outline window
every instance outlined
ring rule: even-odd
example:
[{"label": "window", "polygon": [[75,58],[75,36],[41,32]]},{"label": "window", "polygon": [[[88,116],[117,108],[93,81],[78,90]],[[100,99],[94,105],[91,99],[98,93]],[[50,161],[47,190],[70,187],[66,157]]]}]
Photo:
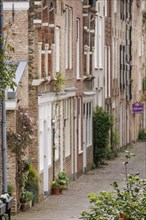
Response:
[{"label": "window", "polygon": [[95,58],[94,62],[95,64],[95,68],[98,68],[98,61],[97,63],[98,55],[98,40],[97,42],[98,38],[97,40],[98,32],[97,34],[98,24],[98,19],[96,16],[95,25],[95,53],[94,58]]},{"label": "window", "polygon": [[85,139],[85,141],[86,147],[90,146],[92,143],[92,102],[90,101],[86,102],[85,102],[83,106],[84,107],[83,111],[84,117],[84,125],[83,129],[85,129],[85,136],[86,134]]},{"label": "window", "polygon": [[123,46],[121,44],[120,47],[120,89],[122,92],[123,88],[123,74],[124,70],[123,66],[124,62],[123,58],[124,58],[123,50]]},{"label": "window", "polygon": [[98,42],[99,56],[98,55],[99,61],[99,68],[103,68],[103,19],[104,18],[100,17],[99,18],[98,27],[99,25],[98,30]]},{"label": "window", "polygon": [[68,24],[69,20],[69,13],[68,8],[66,8],[65,17],[65,42],[66,46],[65,44],[66,50],[66,69],[70,68],[69,67],[69,61],[68,57],[69,49],[69,22]]},{"label": "window", "polygon": [[65,101],[65,155],[66,157],[70,155],[71,152],[70,147],[70,101],[71,100],[67,99]]},{"label": "window", "polygon": [[126,18],[130,19],[131,17],[131,0],[126,0]]},{"label": "window", "polygon": [[114,13],[117,13],[117,0],[112,0],[114,1],[113,8],[114,6],[114,11],[113,9]]},{"label": "window", "polygon": [[124,0],[120,0],[120,19],[123,20],[124,20]]},{"label": "window", "polygon": [[103,19],[102,17],[98,17],[97,15],[95,23],[95,68],[103,68],[103,49],[104,51],[103,42]]},{"label": "window", "polygon": [[39,78],[43,77],[42,76],[42,42],[39,42],[38,45],[38,66]]},{"label": "window", "polygon": [[66,56],[66,69],[72,69],[72,28],[73,16],[73,12],[71,7],[70,9],[67,5],[66,7],[65,18],[65,46],[66,50],[65,48]]},{"label": "window", "polygon": [[111,48],[112,47],[108,46],[108,97],[112,96],[111,95],[111,87],[109,86],[111,86],[110,82],[111,78]]},{"label": "window", "polygon": [[70,28],[69,35],[69,69],[72,69],[72,30],[73,32],[72,27],[72,21],[73,23],[72,19],[73,13],[71,7],[70,9],[70,20],[69,18],[70,22],[70,26],[69,24]]},{"label": "window", "polygon": [[58,27],[56,27],[56,72],[60,72],[60,28]]},{"label": "window", "polygon": [[78,80],[80,77],[80,21],[78,18],[76,21],[76,76]]},{"label": "window", "polygon": [[79,96],[78,101],[78,147],[79,153],[82,149],[81,136],[81,124],[82,120],[81,113],[81,99]]}]

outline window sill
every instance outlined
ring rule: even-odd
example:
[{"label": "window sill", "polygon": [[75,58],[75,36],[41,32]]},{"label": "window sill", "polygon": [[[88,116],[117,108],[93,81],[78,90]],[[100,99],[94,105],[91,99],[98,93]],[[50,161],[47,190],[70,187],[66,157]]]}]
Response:
[{"label": "window sill", "polygon": [[77,81],[79,81],[83,78],[78,77],[80,78],[77,78]]},{"label": "window sill", "polygon": [[77,153],[82,154],[83,152],[83,150],[79,150],[79,152]]}]

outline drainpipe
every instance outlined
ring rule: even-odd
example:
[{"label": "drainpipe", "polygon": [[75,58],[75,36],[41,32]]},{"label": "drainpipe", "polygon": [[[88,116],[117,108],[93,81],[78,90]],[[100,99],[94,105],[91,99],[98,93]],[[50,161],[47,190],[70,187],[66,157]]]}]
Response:
[{"label": "drainpipe", "polygon": [[[7,147],[6,140],[6,116],[5,99],[5,92],[3,89],[2,94],[2,175],[3,179],[2,177],[3,183],[3,193],[7,192],[7,149],[6,145]],[[3,37],[3,0],[0,0],[0,36]],[[0,50],[2,50],[3,49],[3,45],[1,41],[0,46]]]}]

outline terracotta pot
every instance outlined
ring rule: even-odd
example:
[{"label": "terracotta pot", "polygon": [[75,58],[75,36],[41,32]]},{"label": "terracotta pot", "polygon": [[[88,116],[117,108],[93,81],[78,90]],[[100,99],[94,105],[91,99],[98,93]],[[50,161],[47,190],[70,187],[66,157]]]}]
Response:
[{"label": "terracotta pot", "polygon": [[59,195],[61,193],[60,188],[53,188],[52,190],[52,194],[55,195]]}]

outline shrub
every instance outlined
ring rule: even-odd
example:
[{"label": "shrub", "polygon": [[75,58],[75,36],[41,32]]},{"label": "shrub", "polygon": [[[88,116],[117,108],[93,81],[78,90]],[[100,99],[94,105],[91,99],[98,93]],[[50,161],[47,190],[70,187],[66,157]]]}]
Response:
[{"label": "shrub", "polygon": [[146,133],[145,129],[143,129],[139,131],[138,139],[141,140],[146,140]]},{"label": "shrub", "polygon": [[25,203],[29,201],[33,200],[33,193],[26,190],[24,190],[21,194],[20,198],[20,202],[23,203]]},{"label": "shrub", "polygon": [[97,165],[102,162],[102,161],[105,157],[106,151],[106,147],[108,146],[109,142],[109,131],[112,127],[113,123],[113,119],[112,115],[111,115],[107,112],[101,108],[97,107],[96,110],[93,115],[93,137],[94,155],[94,163]]}]

